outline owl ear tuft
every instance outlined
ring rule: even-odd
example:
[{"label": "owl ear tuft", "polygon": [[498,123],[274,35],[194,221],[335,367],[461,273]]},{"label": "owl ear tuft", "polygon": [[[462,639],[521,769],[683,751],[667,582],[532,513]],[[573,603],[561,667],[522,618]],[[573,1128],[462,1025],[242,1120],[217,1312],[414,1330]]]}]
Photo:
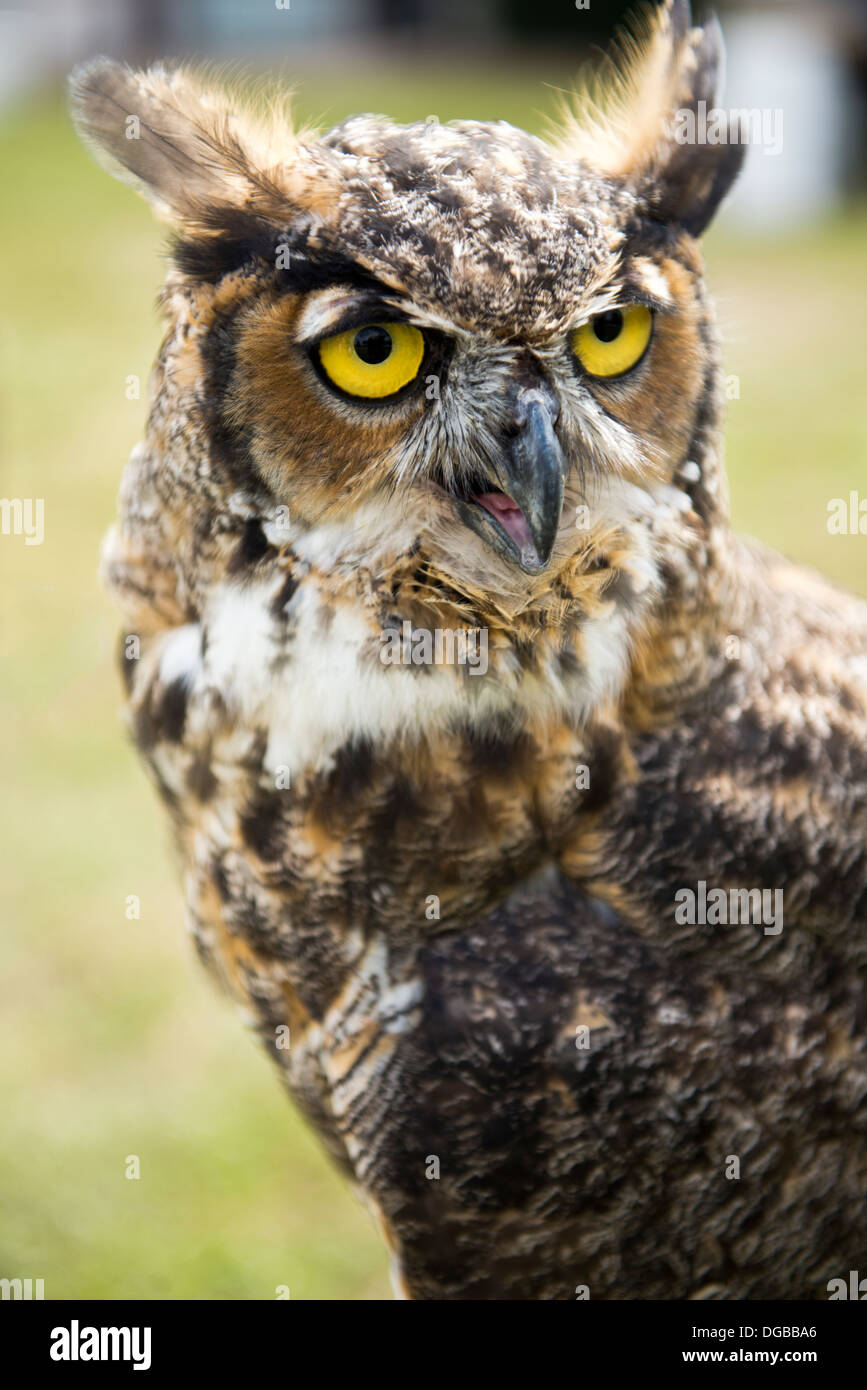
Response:
[{"label": "owl ear tuft", "polygon": [[745,145],[732,137],[727,113],[717,106],[723,83],[725,56],[723,38],[718,21],[713,16],[700,28],[688,30],[672,54],[675,67],[674,98],[662,119],[661,139],[644,167],[635,168],[636,181],[647,202],[651,214],[661,221],[677,223],[694,236],[702,235],[738,175],[745,157]]},{"label": "owl ear tuft", "polygon": [[70,104],[76,128],[111,173],[138,188],[162,218],[191,230],[211,219],[214,205],[241,206],[266,217],[276,204],[285,208],[297,144],[285,111],[266,123],[235,108],[224,94],[203,84],[186,68],[157,65],[140,72],[106,58],[99,58],[76,69],[70,80]]},{"label": "owl ear tuft", "polygon": [[724,67],[724,48],[719,23],[712,17],[699,27],[692,27],[689,0],[667,0],[655,9],[638,16],[632,30],[621,35],[601,66],[568,105],[556,145],[561,156],[576,158],[633,188],[653,218],[679,225],[696,237],[703,232],[735,179],[743,161],[744,145],[729,141],[728,121],[716,108]]}]

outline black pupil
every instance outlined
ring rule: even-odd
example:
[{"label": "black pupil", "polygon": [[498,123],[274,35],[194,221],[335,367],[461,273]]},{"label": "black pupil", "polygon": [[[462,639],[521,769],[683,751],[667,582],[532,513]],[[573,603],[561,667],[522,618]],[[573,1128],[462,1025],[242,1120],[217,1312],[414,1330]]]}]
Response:
[{"label": "black pupil", "polygon": [[375,325],[360,329],[354,339],[354,349],[359,358],[364,362],[371,365],[380,364],[386,360],[392,351],[392,338],[385,328]]},{"label": "black pupil", "polygon": [[622,330],[623,322],[623,316],[620,310],[610,310],[594,318],[593,324],[595,334],[599,340],[605,343],[609,343],[615,340]]}]

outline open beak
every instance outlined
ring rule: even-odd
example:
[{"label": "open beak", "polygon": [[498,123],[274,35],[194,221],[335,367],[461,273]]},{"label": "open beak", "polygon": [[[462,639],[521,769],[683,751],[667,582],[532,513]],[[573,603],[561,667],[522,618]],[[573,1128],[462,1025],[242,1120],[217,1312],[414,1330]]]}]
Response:
[{"label": "open beak", "polygon": [[555,408],[539,390],[522,392],[516,407],[516,427],[497,461],[492,481],[496,486],[490,490],[473,493],[468,499],[456,499],[461,518],[500,553],[530,574],[543,570],[548,564],[561,521],[566,470],[566,461],[554,428],[556,417]]}]

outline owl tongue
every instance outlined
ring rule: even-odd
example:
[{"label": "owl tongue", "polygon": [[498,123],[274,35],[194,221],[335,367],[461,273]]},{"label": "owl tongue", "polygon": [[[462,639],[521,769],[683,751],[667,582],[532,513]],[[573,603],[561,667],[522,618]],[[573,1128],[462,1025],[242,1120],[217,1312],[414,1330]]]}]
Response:
[{"label": "owl tongue", "polygon": [[521,552],[533,544],[527,521],[522,511],[508,496],[501,492],[488,492],[474,495],[473,501],[488,511],[516,543]]}]

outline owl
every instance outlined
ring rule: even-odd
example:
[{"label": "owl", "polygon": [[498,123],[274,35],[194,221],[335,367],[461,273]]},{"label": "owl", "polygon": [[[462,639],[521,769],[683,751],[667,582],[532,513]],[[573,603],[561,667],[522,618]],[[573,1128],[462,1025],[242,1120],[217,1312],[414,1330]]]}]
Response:
[{"label": "owl", "polygon": [[323,135],[294,127],[280,102],[253,108],[178,66],[136,71],[99,59],[73,76],[77,126],[112,170],[141,190],[169,226],[172,249],[161,304],[167,327],[152,379],[146,437],[129,459],[102,570],[123,618],[122,664],[131,732],[169,814],[182,863],[187,916],[200,955],[250,1017],[289,1091],[374,1214],[391,1257],[396,1292],[412,1299],[819,1299],[850,1269],[867,1268],[867,1052],[864,989],[867,895],[867,606],[732,532],[722,452],[720,355],[698,242],[742,163],[738,143],[683,140],[684,116],[716,102],[722,43],[716,22],[693,26],[687,3],[670,0],[609,56],[602,82],[576,97],[544,140],[505,124],[352,118]]}]

